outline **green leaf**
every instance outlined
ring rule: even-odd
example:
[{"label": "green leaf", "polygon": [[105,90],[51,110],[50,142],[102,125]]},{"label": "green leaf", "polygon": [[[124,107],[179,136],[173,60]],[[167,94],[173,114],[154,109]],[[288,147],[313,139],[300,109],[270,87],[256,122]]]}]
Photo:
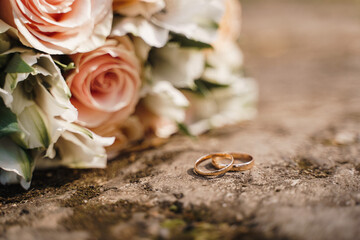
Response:
[{"label": "green leaf", "polygon": [[71,62],[68,64],[67,65],[60,62],[61,61],[54,60],[55,63],[64,71],[68,71],[76,68],[74,62]]},{"label": "green leaf", "polygon": [[195,86],[193,89],[189,89],[192,91],[202,96],[205,96],[211,92],[211,90],[215,89],[216,88],[224,88],[229,87],[229,85],[225,85],[209,82],[205,80],[201,79],[194,80]]},{"label": "green leaf", "polygon": [[10,73],[30,73],[34,71],[34,69],[25,62],[21,57],[19,53],[15,53],[13,56],[5,69],[5,72]]},{"label": "green leaf", "polygon": [[209,44],[202,42],[186,38],[185,36],[176,34],[173,34],[171,40],[168,42],[175,42],[179,44],[181,48],[182,47],[185,48],[189,48],[206,49],[211,48],[213,47]]},{"label": "green leaf", "polygon": [[5,73],[1,71],[0,72],[0,88],[4,88],[5,83],[6,73]]},{"label": "green leaf", "polygon": [[198,80],[196,80],[194,81],[195,85],[194,91],[198,94],[204,96],[206,96],[210,91],[204,82],[205,81]]},{"label": "green leaf", "polygon": [[207,81],[202,79],[197,79],[196,81],[195,79],[195,84],[200,84],[200,83],[208,89],[211,90],[217,88],[226,88],[230,86],[226,84],[221,84]]},{"label": "green leaf", "polygon": [[186,124],[182,123],[177,122],[179,123],[177,123],[179,131],[185,135],[196,139],[197,137],[191,133]]},{"label": "green leaf", "polygon": [[6,107],[2,99],[0,99],[0,138],[1,138],[9,134],[14,133],[20,131],[17,120],[16,116],[10,109]]}]

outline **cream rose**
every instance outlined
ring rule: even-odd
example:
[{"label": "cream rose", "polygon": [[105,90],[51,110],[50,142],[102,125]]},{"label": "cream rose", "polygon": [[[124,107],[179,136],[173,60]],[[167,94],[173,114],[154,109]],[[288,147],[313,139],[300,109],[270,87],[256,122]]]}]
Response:
[{"label": "cream rose", "polygon": [[77,68],[67,77],[67,82],[72,94],[71,102],[78,110],[80,123],[85,126],[92,128],[100,126],[100,125],[118,123],[127,119],[134,110],[135,105],[138,101],[139,89],[141,84],[140,75],[140,64],[135,54],[134,47],[131,41],[128,37],[120,37],[122,38],[108,39],[104,46],[90,52],[77,54],[72,56]]},{"label": "cream rose", "polygon": [[80,0],[47,1],[11,0],[1,0],[0,7],[0,19],[17,28],[19,32],[19,38],[23,44],[37,49],[50,54],[65,54],[90,51],[102,45],[109,34],[111,30],[112,20],[112,0],[88,0],[84,1]]}]

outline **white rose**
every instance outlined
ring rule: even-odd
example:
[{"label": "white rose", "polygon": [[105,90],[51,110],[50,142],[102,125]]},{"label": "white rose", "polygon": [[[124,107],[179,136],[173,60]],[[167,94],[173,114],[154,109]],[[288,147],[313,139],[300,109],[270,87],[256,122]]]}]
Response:
[{"label": "white rose", "polygon": [[257,112],[256,108],[257,94],[258,96],[257,86],[254,80],[241,78],[233,76],[235,78],[230,86],[214,88],[204,96],[199,95],[193,92],[185,91],[184,92],[190,103],[190,107],[188,109],[185,123],[187,124],[189,129],[192,134],[197,135],[203,133],[208,130],[214,128],[218,128],[226,125],[238,123],[238,122],[254,118]]},{"label": "white rose", "polygon": [[169,82],[165,81],[160,81],[148,86],[148,90],[147,94],[144,98],[141,103],[143,108],[137,110],[137,115],[144,125],[146,129],[151,129],[157,137],[167,138],[178,130],[177,124],[184,122],[185,118],[185,111],[189,104],[189,103],[183,94],[178,90],[172,86]]},{"label": "white rose", "polygon": [[143,100],[144,104],[149,109],[154,113],[161,116],[171,119],[177,122],[181,122],[184,121],[185,115],[184,109],[188,106],[188,101],[181,92],[172,86],[169,82],[165,81],[160,81],[153,84],[150,89],[147,95]]},{"label": "white rose", "polygon": [[[217,26],[223,14],[224,8],[224,4],[222,0],[175,0],[153,1],[130,1],[138,4],[133,5],[131,13],[127,16],[125,11],[115,10],[126,15],[123,17],[115,19],[113,28],[112,35],[117,36],[122,36],[128,33],[131,33],[136,36],[143,38],[145,42],[151,46],[158,47],[163,47],[168,40],[170,32],[184,35],[188,38],[200,41],[207,43],[211,43],[215,40],[217,31]],[[144,15],[141,10],[145,4],[152,4],[153,8]],[[138,10],[134,10],[135,6]]]},{"label": "white rose", "polygon": [[196,79],[200,78],[203,73],[205,65],[205,56],[203,52],[198,49],[194,48],[184,48],[180,47],[177,43],[168,43],[165,47],[158,49],[154,49],[153,55],[154,61],[151,72],[151,81],[157,82],[160,81],[167,81],[171,83],[178,88],[184,88],[188,87],[192,88]]},{"label": "white rose", "polygon": [[214,49],[205,52],[206,60],[208,65],[205,69],[202,78],[206,81],[222,85],[226,85],[231,84],[234,79],[232,76],[241,74],[243,65],[243,54],[238,44],[234,41],[230,40],[227,40],[214,46]]}]

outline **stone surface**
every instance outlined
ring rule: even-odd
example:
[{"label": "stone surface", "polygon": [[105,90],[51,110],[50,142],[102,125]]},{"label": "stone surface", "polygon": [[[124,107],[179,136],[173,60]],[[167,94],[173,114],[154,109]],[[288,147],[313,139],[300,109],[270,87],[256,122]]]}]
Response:
[{"label": "stone surface", "polygon": [[[109,164],[106,170],[72,170],[62,169],[36,172],[32,188],[26,192],[17,187],[0,187],[0,239],[216,239],[358,239],[360,234],[360,52],[359,3],[355,0],[333,1],[243,0],[244,20],[242,43],[246,59],[245,71],[259,81],[260,90],[259,115],[254,121],[214,131],[195,140],[177,135],[162,147],[124,155]],[[239,173],[228,173],[224,176],[206,179],[193,174],[193,162],[203,154],[218,151],[237,151],[251,153],[257,161],[253,170]]]}]

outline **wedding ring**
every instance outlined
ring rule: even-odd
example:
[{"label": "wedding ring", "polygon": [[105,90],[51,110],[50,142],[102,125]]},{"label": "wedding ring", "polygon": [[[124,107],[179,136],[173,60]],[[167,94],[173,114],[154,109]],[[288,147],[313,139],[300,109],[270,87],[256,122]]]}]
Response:
[{"label": "wedding ring", "polygon": [[[229,171],[232,167],[234,163],[234,158],[231,154],[227,153],[215,153],[211,154],[203,156],[196,161],[195,163],[194,170],[197,174],[205,176],[215,176],[223,174]],[[223,164],[223,166],[214,171],[209,172],[205,172],[201,170],[198,168],[199,164],[209,159],[213,159],[215,158],[228,159],[232,161],[228,164]]]},{"label": "wedding ring", "polygon": [[[232,168],[228,171],[243,171],[251,169],[254,165],[254,160],[252,156],[248,154],[242,153],[236,153],[232,152],[234,153],[230,153],[233,157],[233,158],[238,160],[242,160],[244,162],[237,164],[233,164]],[[229,165],[223,163],[219,163],[222,159],[222,157],[215,157],[213,158],[212,159],[212,163],[215,168],[220,169],[221,169],[225,167]]]}]

